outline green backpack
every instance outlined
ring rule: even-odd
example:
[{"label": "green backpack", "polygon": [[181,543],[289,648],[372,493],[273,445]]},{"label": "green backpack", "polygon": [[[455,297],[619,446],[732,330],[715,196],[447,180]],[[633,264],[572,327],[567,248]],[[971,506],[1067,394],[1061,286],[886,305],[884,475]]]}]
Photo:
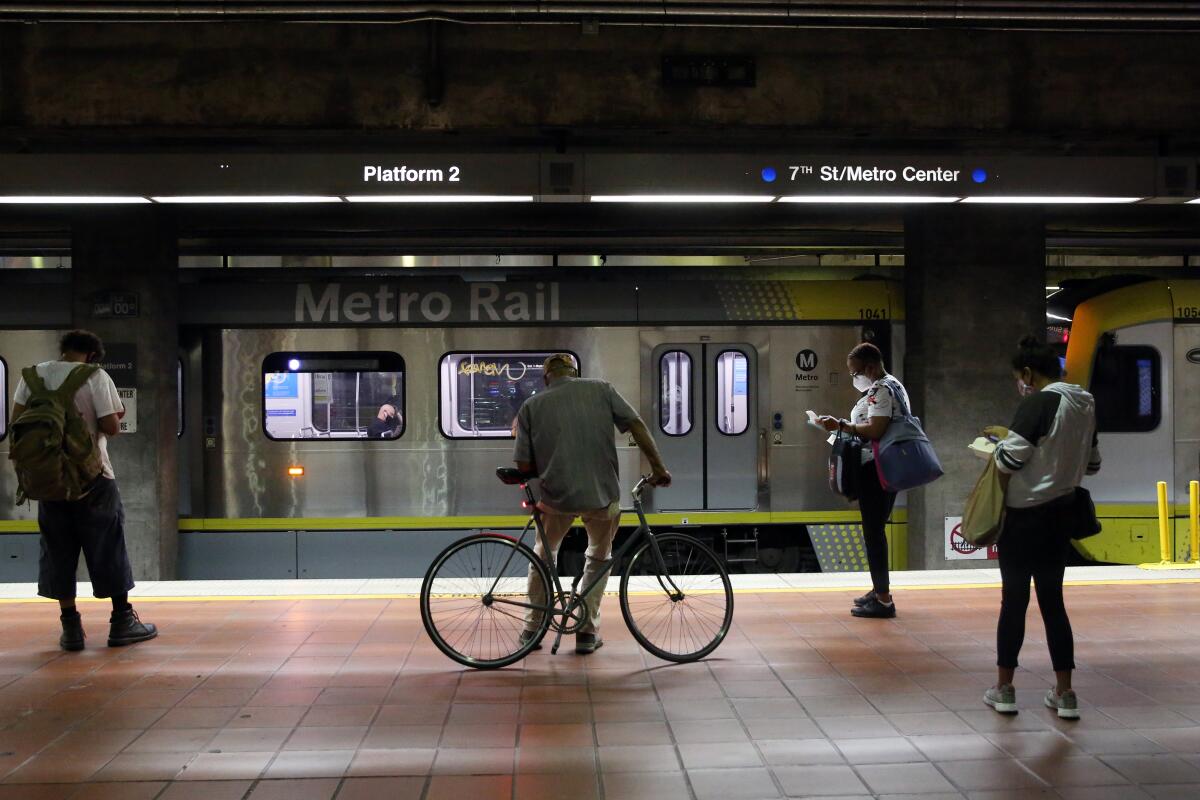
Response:
[{"label": "green backpack", "polygon": [[18,481],[17,504],[30,500],[43,501],[73,501],[82,497],[86,489],[103,472],[100,451],[95,439],[87,428],[74,403],[75,394],[97,370],[97,365],[82,365],[76,366],[57,390],[49,390],[34,366],[24,369],[21,374],[31,393],[20,416],[13,420],[11,430],[13,436],[9,456],[14,465]]}]

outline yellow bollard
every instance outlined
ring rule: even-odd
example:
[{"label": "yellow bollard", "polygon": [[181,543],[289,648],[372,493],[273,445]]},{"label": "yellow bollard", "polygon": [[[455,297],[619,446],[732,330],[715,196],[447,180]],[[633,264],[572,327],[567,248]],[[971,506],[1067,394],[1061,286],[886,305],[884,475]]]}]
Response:
[{"label": "yellow bollard", "polygon": [[1191,562],[1200,566],[1200,481],[1191,481],[1189,487],[1190,531]]},{"label": "yellow bollard", "polygon": [[1157,486],[1157,497],[1160,540],[1160,563],[1165,565],[1171,563],[1172,557],[1170,546],[1169,525],[1170,521],[1168,508],[1167,485],[1166,481],[1158,481]]},{"label": "yellow bollard", "polygon": [[1191,561],[1177,563],[1172,561],[1170,528],[1171,524],[1171,511],[1168,504],[1167,482],[1161,481],[1157,483],[1157,499],[1160,540],[1160,562],[1141,564],[1139,568],[1153,570],[1177,570],[1200,569],[1200,547],[1196,541],[1200,534],[1200,527],[1197,523],[1197,515],[1200,510],[1200,482],[1192,481],[1189,486],[1191,526]]}]

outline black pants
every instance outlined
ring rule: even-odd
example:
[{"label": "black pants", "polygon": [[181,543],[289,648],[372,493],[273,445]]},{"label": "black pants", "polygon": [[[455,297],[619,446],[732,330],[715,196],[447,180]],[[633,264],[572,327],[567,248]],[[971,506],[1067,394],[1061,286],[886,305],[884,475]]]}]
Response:
[{"label": "black pants", "polygon": [[886,534],[886,525],[894,506],[897,493],[886,491],[882,488],[874,461],[862,465],[859,483],[859,504],[862,521],[864,542],[874,591],[878,594],[890,593],[888,549]]},{"label": "black pants", "polygon": [[41,539],[38,595],[54,599],[72,599],[76,597],[76,572],[81,551],[85,558],[95,598],[104,598],[127,593],[134,585],[124,537],[124,515],[122,503],[115,481],[100,477],[86,496],[79,500],[67,502],[40,501],[38,517]]},{"label": "black pants", "polygon": [[1063,583],[1069,539],[1065,533],[1070,504],[1052,503],[1028,509],[1007,509],[1004,525],[998,544],[999,562],[1003,586],[997,636],[998,666],[1016,669],[1025,631],[1026,614],[1030,596],[1030,580],[1034,581],[1039,606],[1045,627],[1050,656],[1055,671],[1073,670],[1073,634],[1063,599]]}]

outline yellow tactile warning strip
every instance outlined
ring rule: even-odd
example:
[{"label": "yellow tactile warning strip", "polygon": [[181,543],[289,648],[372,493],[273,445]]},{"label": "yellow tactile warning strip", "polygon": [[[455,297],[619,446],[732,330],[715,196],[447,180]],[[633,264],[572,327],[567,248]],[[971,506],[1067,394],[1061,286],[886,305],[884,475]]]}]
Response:
[{"label": "yellow tactile warning strip", "polygon": [[[267,601],[344,600],[373,600],[414,599],[420,597],[418,592],[400,593],[239,595],[132,596],[130,600],[138,602],[224,602]],[[1068,580],[1063,583],[1068,587],[1168,585],[1173,584],[1200,584],[1199,578],[1172,578],[1133,580]],[[863,587],[840,586],[836,587],[750,587],[735,589],[735,595],[764,594],[808,593],[821,594],[858,591]],[[898,593],[955,590],[984,589],[997,589],[1002,586],[998,581],[974,584],[949,584],[902,586],[893,586]],[[50,603],[54,601],[39,597],[26,598],[0,598],[0,605],[27,603]],[[76,602],[91,603],[109,603],[107,599],[80,597]],[[654,592],[634,590],[630,595],[648,595]],[[616,591],[607,591],[608,595],[616,595]]]}]

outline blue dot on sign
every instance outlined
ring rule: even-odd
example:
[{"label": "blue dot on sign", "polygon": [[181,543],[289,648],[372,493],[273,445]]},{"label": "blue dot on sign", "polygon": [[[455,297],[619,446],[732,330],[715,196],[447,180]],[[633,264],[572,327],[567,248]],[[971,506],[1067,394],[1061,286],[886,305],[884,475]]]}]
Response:
[{"label": "blue dot on sign", "polygon": [[987,171],[981,168],[976,168],[972,173],[972,178],[975,183],[984,183],[988,177]]},{"label": "blue dot on sign", "polygon": [[777,171],[772,167],[764,167],[761,172],[762,179],[766,182],[774,182],[777,177]]}]

